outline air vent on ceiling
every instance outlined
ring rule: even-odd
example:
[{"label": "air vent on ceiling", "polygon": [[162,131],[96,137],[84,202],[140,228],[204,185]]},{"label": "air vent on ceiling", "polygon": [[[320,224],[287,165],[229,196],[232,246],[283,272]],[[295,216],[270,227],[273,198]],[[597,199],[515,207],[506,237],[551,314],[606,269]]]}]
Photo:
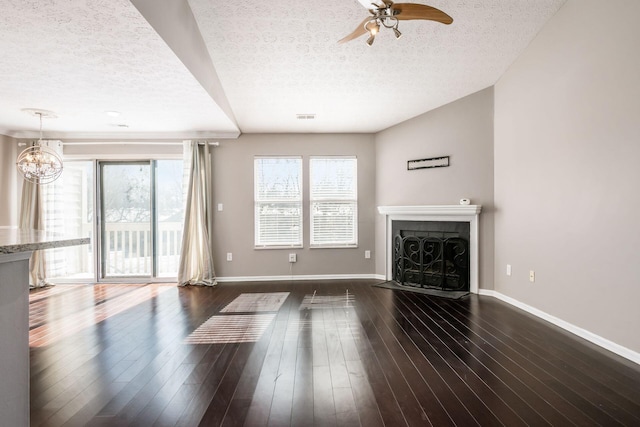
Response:
[{"label": "air vent on ceiling", "polygon": [[312,120],[316,118],[316,115],[314,114],[296,114],[296,118],[300,120]]}]

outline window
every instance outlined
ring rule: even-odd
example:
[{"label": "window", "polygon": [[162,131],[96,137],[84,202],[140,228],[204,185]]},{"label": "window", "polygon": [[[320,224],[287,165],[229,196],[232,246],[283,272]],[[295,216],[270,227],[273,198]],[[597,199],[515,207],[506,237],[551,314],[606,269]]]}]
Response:
[{"label": "window", "polygon": [[92,237],[89,245],[82,245],[51,249],[44,251],[47,264],[46,277],[52,279],[94,279],[94,240],[93,236],[94,220],[93,204],[94,170],[92,161],[73,161],[65,160],[63,172],[59,179],[47,185],[41,186],[42,200],[45,212],[45,227],[47,231],[73,236]]},{"label": "window", "polygon": [[357,159],[353,157],[330,157],[326,158],[310,157],[310,182],[311,224],[310,241],[312,247],[350,247],[357,246]]},{"label": "window", "polygon": [[254,192],[255,204],[255,247],[302,247],[302,157],[258,157],[254,159],[255,188]]}]

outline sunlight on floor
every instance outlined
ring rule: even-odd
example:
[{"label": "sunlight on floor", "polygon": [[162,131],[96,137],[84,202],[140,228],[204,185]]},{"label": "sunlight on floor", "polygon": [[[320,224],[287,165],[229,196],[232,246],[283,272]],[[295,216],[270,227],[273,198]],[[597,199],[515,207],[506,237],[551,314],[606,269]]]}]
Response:
[{"label": "sunlight on floor", "polygon": [[[225,315],[215,315],[211,317],[184,340],[184,344],[209,344],[257,342],[276,316],[275,312],[279,310],[290,292],[274,292],[272,293],[245,293],[241,294],[223,308],[219,313],[230,313]],[[249,314],[256,312],[272,312],[264,314]]]},{"label": "sunlight on floor", "polygon": [[[46,346],[72,335],[144,302],[152,299],[171,288],[175,288],[175,284],[151,284],[147,285],[61,285],[41,291],[30,293],[30,301],[35,301],[30,308],[30,322],[29,341],[31,347],[39,347]],[[43,298],[54,296],[64,297],[66,292],[72,290],[79,291],[83,288],[94,294],[92,305],[70,314],[66,313],[58,318],[50,319],[57,313],[49,311],[42,311],[37,302]],[[81,296],[70,294],[71,297],[76,299]],[[43,322],[43,316],[46,317],[46,323]]]}]

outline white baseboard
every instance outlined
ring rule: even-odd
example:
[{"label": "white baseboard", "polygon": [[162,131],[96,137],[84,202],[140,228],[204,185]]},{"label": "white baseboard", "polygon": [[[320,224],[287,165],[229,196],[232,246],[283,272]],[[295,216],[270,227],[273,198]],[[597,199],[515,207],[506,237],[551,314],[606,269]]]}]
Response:
[{"label": "white baseboard", "polygon": [[331,275],[293,275],[271,276],[240,276],[218,277],[215,279],[219,282],[253,282],[260,281],[258,282],[275,281],[298,281],[321,280],[343,280],[374,279],[385,280],[384,275],[366,274],[335,274]]},{"label": "white baseboard", "polygon": [[536,316],[599,346],[631,361],[640,365],[640,353],[634,351],[609,340],[579,327],[522,302],[493,290],[489,290],[479,289],[479,294],[482,295],[494,297]]}]

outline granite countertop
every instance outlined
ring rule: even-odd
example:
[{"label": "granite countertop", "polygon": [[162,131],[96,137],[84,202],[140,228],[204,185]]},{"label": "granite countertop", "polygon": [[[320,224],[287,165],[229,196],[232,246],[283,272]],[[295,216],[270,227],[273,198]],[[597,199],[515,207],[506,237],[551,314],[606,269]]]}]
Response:
[{"label": "granite countertop", "polygon": [[89,237],[71,237],[49,232],[34,230],[0,229],[0,254],[10,254],[45,249],[87,244],[91,242]]}]

